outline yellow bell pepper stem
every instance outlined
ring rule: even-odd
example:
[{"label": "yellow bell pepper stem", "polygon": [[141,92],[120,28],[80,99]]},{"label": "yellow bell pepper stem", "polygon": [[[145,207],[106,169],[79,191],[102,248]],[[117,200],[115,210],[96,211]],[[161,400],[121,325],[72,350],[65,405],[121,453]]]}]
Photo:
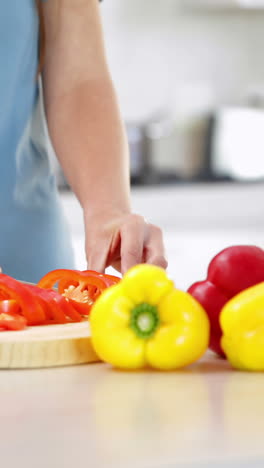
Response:
[{"label": "yellow bell pepper stem", "polygon": [[226,304],[221,313],[220,320],[221,327],[223,331],[223,335],[221,344],[232,366],[238,369],[253,371],[264,371],[264,283],[261,283],[244,291],[236,296]]},{"label": "yellow bell pepper stem", "polygon": [[128,271],[119,284],[114,286],[103,292],[94,305],[90,317],[92,340],[95,350],[101,359],[117,367],[127,369],[135,369],[150,366],[154,368],[167,370],[174,369],[188,365],[200,358],[207,348],[209,340],[209,322],[205,312],[198,302],[187,293],[175,289],[174,284],[163,269],[148,265],[139,265]]},{"label": "yellow bell pepper stem", "polygon": [[154,306],[147,303],[141,303],[143,304],[136,305],[131,311],[130,326],[135,333],[139,338],[150,338],[156,331],[159,325],[160,321],[157,307]]}]

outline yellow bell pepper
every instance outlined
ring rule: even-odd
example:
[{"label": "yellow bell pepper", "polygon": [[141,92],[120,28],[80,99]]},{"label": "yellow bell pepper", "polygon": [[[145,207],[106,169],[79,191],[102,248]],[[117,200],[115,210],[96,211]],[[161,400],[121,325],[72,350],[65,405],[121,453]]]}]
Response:
[{"label": "yellow bell pepper", "polygon": [[220,317],[220,322],[223,333],[221,344],[232,366],[238,369],[254,371],[264,371],[264,282],[245,290],[236,296],[227,303],[222,310]]},{"label": "yellow bell pepper", "polygon": [[208,347],[209,337],[209,321],[205,312],[201,305],[187,293],[175,289],[174,284],[168,277],[165,271],[159,267],[147,265],[139,265],[129,270],[119,284],[111,287],[102,293],[92,308],[90,319],[92,342],[99,357],[103,360],[117,367],[127,369],[136,369],[148,366],[164,370],[170,370],[183,367],[192,363],[201,357]]}]

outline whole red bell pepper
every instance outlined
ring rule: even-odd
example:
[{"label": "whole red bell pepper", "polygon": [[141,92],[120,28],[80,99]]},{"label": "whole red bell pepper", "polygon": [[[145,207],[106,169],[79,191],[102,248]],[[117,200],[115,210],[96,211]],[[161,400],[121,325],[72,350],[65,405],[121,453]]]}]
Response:
[{"label": "whole red bell pepper", "polygon": [[207,312],[210,321],[211,329],[210,343],[209,347],[214,351],[220,355],[225,356],[220,344],[222,333],[219,321],[220,312],[225,304],[233,297],[242,291],[248,288],[264,281],[264,250],[255,246],[234,246],[225,249],[215,256],[209,265],[207,277],[206,281],[197,282],[190,287],[188,291],[204,308]]}]

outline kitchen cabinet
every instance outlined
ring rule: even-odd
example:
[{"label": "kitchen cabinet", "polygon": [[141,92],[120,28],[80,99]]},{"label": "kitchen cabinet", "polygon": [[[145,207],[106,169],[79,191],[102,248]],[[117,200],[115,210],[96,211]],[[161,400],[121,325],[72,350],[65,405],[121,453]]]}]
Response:
[{"label": "kitchen cabinet", "polygon": [[238,11],[247,10],[245,11],[252,10],[264,10],[264,0],[182,0],[182,7],[185,8],[197,9],[220,10],[224,10],[228,9],[233,10],[240,10]]},{"label": "kitchen cabinet", "polygon": [[[194,282],[205,277],[207,267],[209,262],[215,254],[224,248],[235,244],[256,245],[264,248],[264,205],[259,201],[263,199],[264,184],[191,184],[187,186],[174,186],[159,188],[150,188],[140,187],[132,189],[132,206],[134,212],[145,216],[148,221],[158,225],[162,228],[169,265],[168,272],[179,288],[186,289]],[[77,269],[86,269],[87,265],[84,252],[84,231],[82,210],[75,196],[68,192],[61,195],[62,204],[70,229],[72,237]],[[114,270],[108,272],[114,274]]]}]

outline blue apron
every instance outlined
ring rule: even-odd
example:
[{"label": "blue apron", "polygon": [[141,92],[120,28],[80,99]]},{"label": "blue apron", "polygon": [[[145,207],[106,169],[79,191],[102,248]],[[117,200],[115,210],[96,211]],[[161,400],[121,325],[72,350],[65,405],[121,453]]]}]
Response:
[{"label": "blue apron", "polygon": [[74,268],[74,261],[69,230],[63,214],[54,176],[52,172],[45,129],[45,121],[41,107],[40,92],[40,84],[36,79],[38,60],[38,43],[39,25],[34,0],[14,0],[1,2],[0,15],[0,265],[5,273],[21,280],[36,282],[47,272],[56,268]]}]

